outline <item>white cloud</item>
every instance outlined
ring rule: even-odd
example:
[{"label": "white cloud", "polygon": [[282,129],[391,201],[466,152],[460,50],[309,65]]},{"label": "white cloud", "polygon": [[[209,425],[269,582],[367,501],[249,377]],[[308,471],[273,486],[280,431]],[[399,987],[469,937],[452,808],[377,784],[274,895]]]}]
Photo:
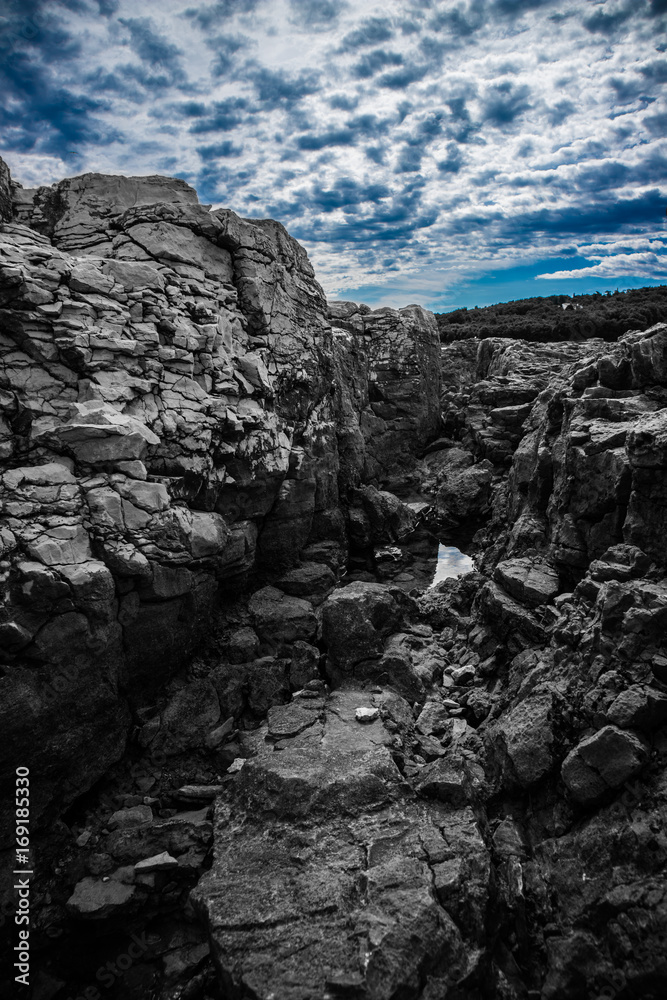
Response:
[{"label": "white cloud", "polygon": [[627,253],[595,258],[599,263],[586,267],[540,274],[535,277],[539,279],[561,280],[560,279],[587,277],[615,278],[623,276],[631,276],[657,280],[667,280],[667,255],[661,256],[655,253],[646,252],[644,253]]},{"label": "white cloud", "polygon": [[[30,52],[38,79],[31,95],[18,78],[8,81],[3,153],[18,180],[37,185],[86,171],[179,174],[199,188],[201,198],[251,216],[275,215],[307,245],[326,290],[336,294],[366,284],[404,290],[407,301],[487,271],[560,255],[563,244],[576,245],[592,265],[543,275],[550,278],[622,274],[649,278],[665,276],[661,261],[667,148],[659,127],[667,111],[657,79],[640,71],[661,56],[654,50],[662,20],[648,17],[649,0],[639,0],[615,36],[584,27],[593,5],[557,0],[516,17],[493,15],[499,5],[434,0],[429,9],[408,0],[388,0],[381,4],[328,4],[320,0],[208,0],[195,9],[196,0],[122,0],[111,18],[58,6],[63,28],[80,48],[58,62],[46,43]],[[79,135],[55,109],[58,93],[99,103],[83,116]],[[148,42],[133,50],[129,19],[150,19],[157,61],[146,60]],[[466,36],[447,15],[462,11],[474,29]],[[381,40],[373,42],[367,26],[371,18],[382,19]],[[160,46],[172,55],[171,76],[159,56]],[[410,20],[419,30],[401,29]]]}]

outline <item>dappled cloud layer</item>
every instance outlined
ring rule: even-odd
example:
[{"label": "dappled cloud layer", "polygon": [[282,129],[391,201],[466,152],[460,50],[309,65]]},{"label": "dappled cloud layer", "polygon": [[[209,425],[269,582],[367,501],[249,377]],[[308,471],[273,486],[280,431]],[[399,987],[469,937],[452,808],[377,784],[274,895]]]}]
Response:
[{"label": "dappled cloud layer", "polygon": [[595,278],[603,288],[632,278],[643,284],[666,279],[664,225],[667,111],[662,88],[667,77],[665,0],[606,0],[583,3],[572,0],[391,0],[379,5],[314,0],[221,0],[215,2],[124,0],[24,0],[4,5],[0,31],[4,150],[14,175],[33,186],[85,171],[177,174],[196,186],[202,199],[253,217],[276,217],[306,245],[328,294],[394,305],[416,300],[437,310],[457,304],[456,289],[486,273],[537,263],[529,278]]}]

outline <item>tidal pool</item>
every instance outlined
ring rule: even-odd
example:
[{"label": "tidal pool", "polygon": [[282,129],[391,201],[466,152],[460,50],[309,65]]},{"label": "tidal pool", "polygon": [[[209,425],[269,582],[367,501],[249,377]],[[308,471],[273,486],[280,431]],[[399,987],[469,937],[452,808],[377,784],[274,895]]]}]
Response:
[{"label": "tidal pool", "polygon": [[467,555],[454,546],[447,546],[440,543],[439,546],[435,574],[432,582],[429,586],[434,586],[441,581],[448,578],[457,577],[473,570],[474,566],[473,560]]}]

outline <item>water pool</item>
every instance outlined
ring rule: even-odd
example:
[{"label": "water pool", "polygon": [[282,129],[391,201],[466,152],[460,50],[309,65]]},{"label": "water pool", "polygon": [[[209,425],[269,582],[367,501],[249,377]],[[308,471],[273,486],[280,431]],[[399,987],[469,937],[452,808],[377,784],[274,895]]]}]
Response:
[{"label": "water pool", "polygon": [[430,585],[431,587],[446,579],[460,576],[473,570],[474,566],[473,559],[453,546],[448,546],[441,543],[439,545],[435,573],[433,579]]}]

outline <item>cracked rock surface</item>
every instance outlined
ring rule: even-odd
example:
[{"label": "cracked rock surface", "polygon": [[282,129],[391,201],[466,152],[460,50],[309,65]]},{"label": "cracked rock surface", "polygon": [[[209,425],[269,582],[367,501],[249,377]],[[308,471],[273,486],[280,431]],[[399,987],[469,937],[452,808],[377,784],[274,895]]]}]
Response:
[{"label": "cracked rock surface", "polygon": [[[33,819],[46,818],[90,787],[123,752],[131,718],[192,656],[222,586],[234,588],[258,571],[285,584],[284,610],[296,607],[315,581],[322,598],[333,587],[346,550],[338,478],[357,484],[376,439],[388,453],[410,428],[410,443],[424,444],[438,418],[438,341],[434,318],[422,310],[382,311],[373,329],[355,328],[339,349],[329,322],[328,307],[305,252],[276,222],[242,220],[228,210],[209,211],[185,182],[161,177],[121,178],[89,174],[33,191],[14,185],[2,163],[0,211],[0,450],[4,473],[0,479],[0,555],[5,596],[0,625],[5,672],[2,716],[5,768],[17,753],[35,773]],[[383,416],[376,416],[368,402],[370,381],[377,381]],[[412,411],[405,400],[416,384],[425,413]],[[326,541],[330,553],[301,556],[308,546]],[[297,637],[308,640],[314,629],[296,624]],[[264,614],[259,629],[272,627]]]},{"label": "cracked rock surface", "polygon": [[[533,344],[495,338],[439,346],[434,317],[417,306],[398,311],[325,300],[303,249],[276,223],[209,211],[182,180],[85,176],[31,192],[14,184],[0,160],[0,534],[3,766],[8,788],[18,759],[34,773],[34,943],[40,1000],[82,996],[109,959],[134,953],[126,974],[115,973],[108,1000],[335,1000],[585,1000],[599,996],[659,1000],[667,989],[667,521],[667,326],[627,333],[616,342]],[[475,555],[474,570],[429,587],[429,572],[404,572],[445,538]]]}]

